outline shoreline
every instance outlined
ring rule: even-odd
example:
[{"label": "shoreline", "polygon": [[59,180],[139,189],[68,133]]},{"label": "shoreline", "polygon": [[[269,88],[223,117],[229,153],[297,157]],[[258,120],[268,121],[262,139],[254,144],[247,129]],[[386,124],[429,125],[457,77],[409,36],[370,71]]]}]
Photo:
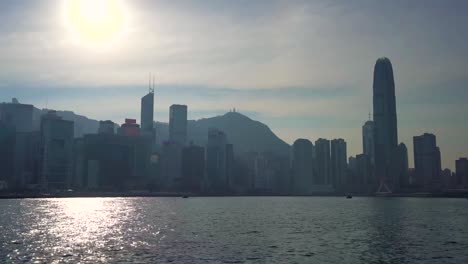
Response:
[{"label": "shoreline", "polygon": [[[237,194],[217,194],[195,193],[191,193],[151,192],[58,192],[56,193],[0,193],[0,199],[33,199],[56,198],[116,198],[145,197],[182,197],[186,198],[191,197],[341,197],[345,198],[346,194],[317,194],[303,195],[269,194],[251,194],[247,193]],[[398,193],[385,195],[365,194],[353,194],[352,197],[365,197],[388,198],[438,198],[468,198],[468,190],[462,190],[464,191],[452,192],[430,193]]]}]

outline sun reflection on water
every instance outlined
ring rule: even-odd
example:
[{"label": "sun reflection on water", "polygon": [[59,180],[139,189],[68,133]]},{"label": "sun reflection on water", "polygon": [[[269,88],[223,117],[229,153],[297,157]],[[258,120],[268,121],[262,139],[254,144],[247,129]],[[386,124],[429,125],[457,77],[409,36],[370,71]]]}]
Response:
[{"label": "sun reflection on water", "polygon": [[129,244],[124,234],[128,233],[132,221],[138,216],[131,200],[118,199],[112,198],[71,198],[67,199],[49,199],[46,206],[42,208],[45,217],[39,220],[38,226],[30,231],[30,235],[37,235],[36,231],[41,230],[42,233],[46,226],[48,231],[44,234],[43,243],[43,251],[47,252],[51,256],[57,256],[73,259],[81,255],[86,256],[85,260],[93,262],[106,262],[109,254],[102,254],[102,252],[118,252],[124,249],[125,246]]},{"label": "sun reflection on water", "polygon": [[[130,208],[124,208],[126,205],[119,203],[110,203],[111,200],[104,198],[71,198],[64,201],[60,201],[60,205],[63,209],[58,211],[64,215],[58,216],[59,222],[52,228],[51,232],[68,239],[68,244],[84,244],[91,241],[95,241],[100,244],[104,243],[103,239],[110,231],[118,231],[119,224],[125,221],[124,217],[129,213]],[[113,240],[119,239],[119,237],[113,236]]]}]

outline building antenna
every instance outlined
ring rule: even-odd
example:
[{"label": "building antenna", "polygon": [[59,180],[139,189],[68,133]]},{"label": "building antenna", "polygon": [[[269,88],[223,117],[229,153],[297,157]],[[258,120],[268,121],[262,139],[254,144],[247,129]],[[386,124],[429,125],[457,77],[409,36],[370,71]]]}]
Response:
[{"label": "building antenna", "polygon": [[149,79],[148,86],[149,84],[148,88],[150,92],[151,90],[151,73],[149,73]]},{"label": "building antenna", "polygon": [[156,80],[156,74],[153,74],[153,83],[152,92],[153,94],[155,89],[156,83],[155,78]]}]

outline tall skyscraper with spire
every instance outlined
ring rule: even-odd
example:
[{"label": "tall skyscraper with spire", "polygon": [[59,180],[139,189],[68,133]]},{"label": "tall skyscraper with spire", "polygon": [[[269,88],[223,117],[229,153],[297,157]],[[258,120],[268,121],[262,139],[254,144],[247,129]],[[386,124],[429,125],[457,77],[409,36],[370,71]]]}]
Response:
[{"label": "tall skyscraper with spire", "polygon": [[154,118],[154,79],[153,82],[150,76],[149,86],[149,90],[148,94],[147,94],[141,98],[141,133],[144,135],[150,135],[153,139],[153,145],[155,142],[155,131],[153,122]]},{"label": "tall skyscraper with spire", "polygon": [[395,158],[398,144],[395,88],[392,64],[388,58],[383,57],[378,59],[374,68],[373,91],[374,133],[375,174],[380,183],[378,191],[390,191],[399,187],[398,178],[396,173]]}]

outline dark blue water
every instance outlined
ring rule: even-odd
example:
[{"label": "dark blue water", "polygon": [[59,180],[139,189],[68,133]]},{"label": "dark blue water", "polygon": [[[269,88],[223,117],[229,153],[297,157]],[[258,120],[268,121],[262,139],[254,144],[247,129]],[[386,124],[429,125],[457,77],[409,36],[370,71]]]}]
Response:
[{"label": "dark blue water", "polygon": [[133,263],[391,263],[468,263],[468,199],[382,198],[358,198],[348,199],[333,197],[227,197],[223,198],[88,198],[0,200],[0,263]]}]

